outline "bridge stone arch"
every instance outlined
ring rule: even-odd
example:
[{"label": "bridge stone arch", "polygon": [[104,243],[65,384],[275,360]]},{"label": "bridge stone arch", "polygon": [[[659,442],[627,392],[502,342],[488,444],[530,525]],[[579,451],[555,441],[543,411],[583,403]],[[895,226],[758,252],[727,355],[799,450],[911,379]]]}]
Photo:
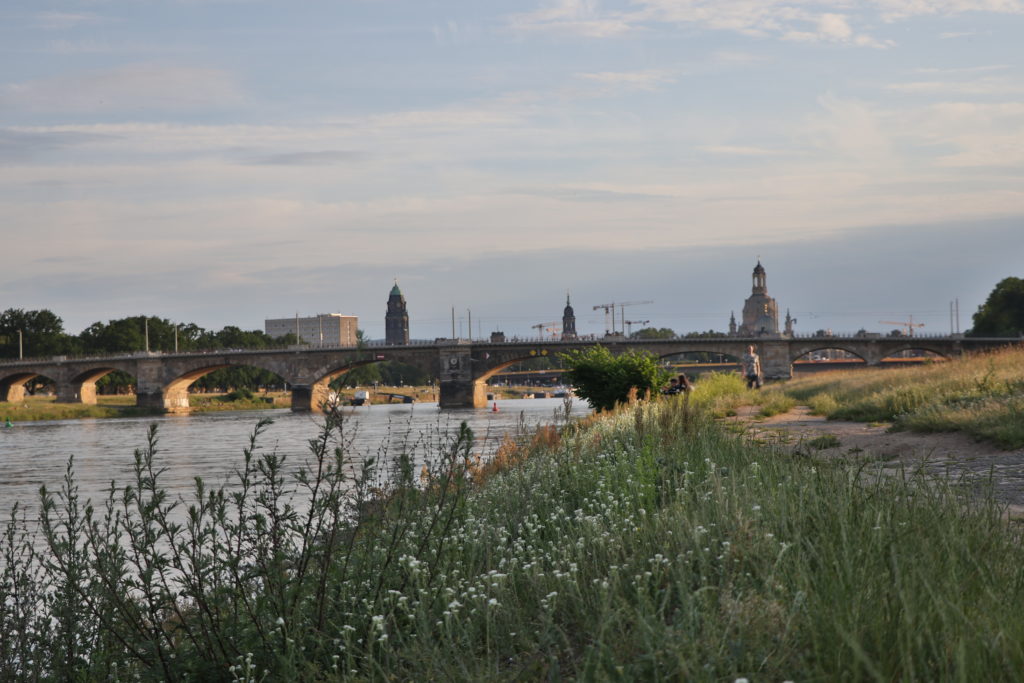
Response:
[{"label": "bridge stone arch", "polygon": [[210,358],[198,357],[175,359],[157,369],[156,373],[149,373],[147,367],[140,367],[140,374],[138,378],[137,405],[164,409],[170,412],[186,412],[190,409],[189,398],[189,388],[200,378],[220,369],[248,367],[266,371],[279,376],[286,382],[292,383],[294,379],[285,374],[288,370],[279,364],[258,354],[241,356],[219,356]]},{"label": "bridge stone arch", "polygon": [[81,370],[72,371],[68,373],[66,378],[58,384],[57,401],[64,403],[81,403],[95,406],[97,400],[96,382],[105,376],[116,371],[121,371],[133,376],[137,375],[135,363],[124,363],[112,362]]},{"label": "bridge stone arch", "polygon": [[824,339],[817,343],[794,345],[790,351],[790,363],[794,362],[819,351],[832,350],[839,350],[848,353],[869,364],[876,364],[882,359],[876,356],[881,352],[871,353],[865,353],[864,348],[856,349],[852,345],[827,341]]},{"label": "bridge stone arch", "polygon": [[27,370],[11,372],[0,377],[0,401],[7,402],[21,402],[24,398],[26,389],[25,384],[29,381],[37,377],[44,376],[49,377],[43,373]]},{"label": "bridge stone arch", "polygon": [[941,357],[945,360],[949,360],[951,356],[948,350],[942,350],[924,341],[920,343],[908,340],[907,344],[886,349],[882,358],[890,358],[906,351],[926,351]]},{"label": "bridge stone arch", "polygon": [[335,379],[357,368],[377,363],[387,362],[389,359],[373,356],[368,358],[355,359],[325,364],[311,371],[302,383],[294,385],[292,391],[292,410],[298,412],[320,410],[330,397],[330,383]]}]

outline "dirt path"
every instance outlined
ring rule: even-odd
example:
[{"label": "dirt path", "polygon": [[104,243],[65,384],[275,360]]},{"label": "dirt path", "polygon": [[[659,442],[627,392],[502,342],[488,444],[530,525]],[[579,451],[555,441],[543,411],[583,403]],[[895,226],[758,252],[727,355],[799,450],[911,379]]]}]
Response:
[{"label": "dirt path", "polygon": [[[767,418],[757,418],[757,408],[750,406],[741,409],[734,422],[745,425],[749,434],[755,438],[776,442],[824,457],[862,458],[881,462],[885,468],[922,467],[931,474],[947,476],[964,484],[981,489],[993,477],[995,499],[1009,507],[1013,516],[1024,516],[1024,449],[1005,451],[958,433],[921,434],[909,432],[888,432],[889,425],[826,420],[824,417],[811,415],[807,406],[800,406],[787,413]],[[827,441],[837,441],[835,445],[828,446]],[[830,435],[836,439],[821,439]]]}]

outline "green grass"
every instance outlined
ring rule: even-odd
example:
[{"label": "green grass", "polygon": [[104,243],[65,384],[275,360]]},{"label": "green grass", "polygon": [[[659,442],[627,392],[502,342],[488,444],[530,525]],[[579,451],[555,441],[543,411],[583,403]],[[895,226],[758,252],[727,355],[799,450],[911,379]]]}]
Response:
[{"label": "green grass", "polygon": [[925,432],[962,432],[1009,449],[1024,448],[1024,350],[1016,348],[912,368],[867,370],[828,373],[794,380],[769,390],[810,406],[814,412],[834,419],[892,423],[894,428]]},{"label": "green grass", "polygon": [[[31,396],[18,403],[0,403],[0,421],[8,417],[14,422],[27,421],[146,416],[163,414],[163,410],[135,406],[135,396],[99,396],[95,405],[76,403],[59,403],[51,396]],[[267,396],[259,395],[245,395],[201,394],[189,394],[191,411],[196,413],[216,411],[243,410],[258,410],[290,407],[290,396],[284,392],[277,392]]]},{"label": "green grass", "polygon": [[[154,444],[136,455],[136,477],[89,514],[75,497],[73,478],[43,506],[47,553],[32,557],[14,524],[0,543],[4,565],[0,593],[0,679],[240,680],[737,680],[1016,680],[1024,665],[1024,553],[1019,532],[990,500],[970,501],[960,489],[908,472],[896,477],[793,455],[783,447],[758,446],[725,431],[697,407],[695,401],[659,401],[509,439],[491,464],[476,464],[470,433],[415,439],[423,452],[403,451],[352,481],[333,422],[312,445],[307,469],[296,479],[285,475],[280,455],[259,448],[259,428],[237,469],[244,495],[201,488],[176,516],[159,487],[160,460]],[[422,472],[413,457],[430,457]]]},{"label": "green grass", "polygon": [[134,405],[134,397],[100,397],[97,405],[88,405],[77,403],[57,403],[52,397],[34,396],[17,403],[0,403],[0,420],[9,418],[12,422],[50,420],[60,420],[90,418],[101,418],[157,415],[163,411],[138,407]]}]

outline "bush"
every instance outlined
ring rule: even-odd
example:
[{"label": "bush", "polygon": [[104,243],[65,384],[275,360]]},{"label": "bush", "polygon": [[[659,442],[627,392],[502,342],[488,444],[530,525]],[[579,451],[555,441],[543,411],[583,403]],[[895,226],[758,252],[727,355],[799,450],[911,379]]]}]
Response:
[{"label": "bush", "polygon": [[596,346],[587,349],[571,351],[561,356],[568,366],[567,376],[579,396],[583,398],[596,410],[610,410],[618,403],[625,403],[634,389],[639,396],[658,394],[670,375],[659,366],[655,356],[647,352],[630,351],[614,356],[606,347]]}]

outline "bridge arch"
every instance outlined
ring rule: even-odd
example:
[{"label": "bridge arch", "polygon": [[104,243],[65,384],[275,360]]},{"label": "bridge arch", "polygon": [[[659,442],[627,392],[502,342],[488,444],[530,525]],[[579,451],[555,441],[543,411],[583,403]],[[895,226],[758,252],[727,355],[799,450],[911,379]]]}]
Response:
[{"label": "bridge arch", "polygon": [[[673,359],[677,359],[685,363],[687,361],[710,365],[712,367],[704,367],[703,371],[711,370],[716,371],[729,371],[739,368],[745,348],[741,350],[733,347],[724,348],[703,347],[698,349],[682,347],[667,352],[663,350],[657,354],[659,361],[666,365]],[[686,371],[691,377],[700,370],[699,366],[694,368],[687,368]],[[717,356],[717,359],[703,358],[692,359],[692,356]]]},{"label": "bridge arch", "polygon": [[53,380],[47,375],[35,371],[27,370],[21,370],[8,373],[0,378],[0,402],[20,402],[24,400],[27,388],[25,384],[40,377]]},{"label": "bridge arch", "polygon": [[886,350],[883,360],[888,360],[909,351],[923,351],[938,357],[944,360],[949,360],[951,357],[949,353],[929,345],[927,342],[919,343],[908,340],[907,344]]},{"label": "bridge arch", "polygon": [[[477,382],[485,384],[491,378],[502,373],[506,369],[515,365],[527,363],[543,359],[552,360],[557,359],[557,354],[537,354],[531,355],[527,354],[516,357],[504,357],[497,361],[492,365],[487,365],[485,370],[482,370],[476,379]],[[473,358],[472,362],[481,362],[482,359]]]},{"label": "bridge arch", "polygon": [[789,359],[791,364],[801,360],[810,360],[814,354],[818,354],[831,351],[840,351],[853,356],[860,362],[866,363],[870,363],[872,359],[868,358],[864,352],[856,350],[851,346],[841,343],[830,342],[822,339],[819,343],[794,345],[790,349]]},{"label": "bridge arch", "polygon": [[285,382],[294,383],[291,379],[283,375],[280,368],[261,362],[258,358],[240,357],[229,361],[206,359],[192,359],[190,363],[180,364],[170,372],[170,378],[157,388],[140,386],[137,393],[139,405],[163,408],[172,412],[186,412],[190,406],[189,397],[190,389],[196,381],[218,370],[233,368],[251,368],[271,373]]},{"label": "bridge arch", "polygon": [[128,364],[113,363],[101,365],[78,371],[59,384],[58,388],[57,401],[65,403],[80,403],[92,405],[97,404],[97,382],[112,373],[119,371],[131,376],[135,377],[135,366]]},{"label": "bridge arch", "polygon": [[331,393],[330,385],[333,381],[358,368],[376,364],[397,363],[415,368],[428,375],[434,375],[434,362],[423,362],[420,355],[413,356],[394,354],[363,353],[358,357],[323,364],[311,371],[306,378],[308,383],[297,383],[292,392],[292,411],[307,411],[318,410],[330,399]]}]

